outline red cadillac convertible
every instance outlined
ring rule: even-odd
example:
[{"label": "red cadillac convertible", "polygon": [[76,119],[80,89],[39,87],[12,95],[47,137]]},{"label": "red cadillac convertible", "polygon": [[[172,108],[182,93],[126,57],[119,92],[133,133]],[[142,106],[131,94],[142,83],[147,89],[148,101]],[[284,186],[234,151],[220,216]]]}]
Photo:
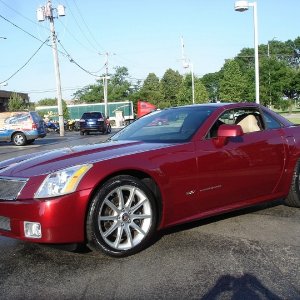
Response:
[{"label": "red cadillac convertible", "polygon": [[[299,177],[300,163],[300,128],[266,108],[252,103],[225,104],[221,103],[177,107],[154,112],[141,118],[123,129],[105,143],[73,147],[27,155],[0,162],[0,235],[37,243],[85,243],[93,249],[101,250],[112,256],[119,257],[133,254],[143,249],[148,245],[158,230],[178,224],[277,199],[285,199],[287,205],[300,207]],[[167,120],[159,126],[148,126],[158,119]]]}]

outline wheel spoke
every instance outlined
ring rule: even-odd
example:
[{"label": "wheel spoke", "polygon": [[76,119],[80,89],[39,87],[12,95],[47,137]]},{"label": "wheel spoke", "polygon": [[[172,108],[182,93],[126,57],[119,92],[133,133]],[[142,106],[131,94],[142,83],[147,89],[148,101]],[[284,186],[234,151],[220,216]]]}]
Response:
[{"label": "wheel spoke", "polygon": [[134,212],[138,209],[143,205],[144,205],[144,203],[149,199],[146,198],[144,198],[140,200],[135,206],[131,208],[131,211]]},{"label": "wheel spoke", "polygon": [[123,193],[122,194],[122,190],[120,187],[117,191],[118,199],[119,197],[120,208],[121,210],[125,207]]},{"label": "wheel spoke", "polygon": [[126,204],[126,207],[129,208],[131,207],[132,202],[133,202],[136,189],[135,187],[131,189],[130,188],[130,193],[129,198]]},{"label": "wheel spoke", "polygon": [[141,214],[131,214],[130,217],[132,220],[139,219],[146,219],[151,218],[151,215]]},{"label": "wheel spoke", "polygon": [[145,236],[146,234],[136,223],[132,222],[130,225],[130,226],[140,233]]},{"label": "wheel spoke", "polygon": [[117,235],[116,239],[114,243],[114,247],[117,249],[118,249],[121,241],[121,239],[123,232],[124,228],[123,230],[123,226],[119,226],[117,231]]},{"label": "wheel spoke", "polygon": [[127,239],[130,245],[130,247],[133,247],[133,241],[131,232],[129,226],[125,226],[125,232],[127,236]]},{"label": "wheel spoke", "polygon": [[118,227],[120,225],[119,222],[115,222],[107,231],[103,232],[103,236],[106,238],[107,237],[115,231]]},{"label": "wheel spoke", "polygon": [[104,203],[117,213],[119,215],[121,212],[112,202],[106,199],[105,199]]},{"label": "wheel spoke", "polygon": [[114,216],[108,215],[110,216],[101,216],[99,217],[99,221],[116,221],[118,220],[118,216]]}]

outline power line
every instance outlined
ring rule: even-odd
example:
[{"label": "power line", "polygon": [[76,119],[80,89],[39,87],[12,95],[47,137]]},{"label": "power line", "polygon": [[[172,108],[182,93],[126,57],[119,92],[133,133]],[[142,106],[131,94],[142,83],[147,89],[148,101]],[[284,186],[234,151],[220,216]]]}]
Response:
[{"label": "power line", "polygon": [[90,40],[85,33],[81,26],[77,20],[77,19],[72,10],[70,5],[67,0],[65,0],[67,5],[68,5],[68,8],[71,14],[81,33],[85,38],[88,43],[95,51],[96,52],[98,52],[98,49],[92,44]]},{"label": "power line", "polygon": [[59,39],[58,42],[65,52],[65,55],[69,58],[70,62],[74,63],[76,65],[82,70],[88,74],[95,77],[99,77],[100,76],[95,74],[98,73],[103,69],[104,69],[105,65],[99,70],[95,72],[91,72],[87,70],[77,63],[71,56],[64,47],[60,41]]},{"label": "power line", "polygon": [[0,17],[15,27],[19,29],[28,35],[37,40],[38,40],[38,41],[43,43],[43,41],[27,31],[19,26],[15,24],[3,16],[1,14]]},{"label": "power line", "polygon": [[101,48],[103,48],[98,42],[95,38],[92,32],[86,22],[82,15],[80,10],[77,4],[76,0],[71,0],[73,1],[78,12],[83,22],[91,37],[97,45]]},{"label": "power line", "polygon": [[[84,68],[75,61],[65,49],[60,42],[61,41],[58,41],[66,53],[63,52],[58,50],[58,52],[69,59],[70,61],[71,62],[78,66],[80,69],[92,76],[96,77],[98,76],[89,71]],[[44,45],[48,40],[49,42],[49,36],[45,42],[35,36],[12,22],[3,16],[1,14],[0,17],[12,25],[25,33],[35,39],[43,43],[42,45]],[[103,66],[98,72],[102,70],[105,67]],[[14,73],[9,79],[13,77],[16,74]],[[50,45],[46,45],[48,46],[52,48],[52,46]],[[21,70],[24,66],[20,68]],[[26,62],[25,66],[27,64]],[[18,73],[18,72],[19,71],[15,72]],[[30,59],[29,60],[30,62]]]},{"label": "power line", "polygon": [[5,80],[1,82],[0,83],[1,84],[8,81],[9,80],[22,70],[31,60],[38,52],[46,42],[48,42],[50,37],[48,37],[40,46],[34,53],[26,62],[23,66],[22,66],[8,78]]}]

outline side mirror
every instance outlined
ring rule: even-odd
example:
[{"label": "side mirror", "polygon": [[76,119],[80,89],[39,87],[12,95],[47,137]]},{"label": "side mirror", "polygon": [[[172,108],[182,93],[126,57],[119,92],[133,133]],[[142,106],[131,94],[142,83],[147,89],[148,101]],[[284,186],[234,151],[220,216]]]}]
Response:
[{"label": "side mirror", "polygon": [[218,128],[217,137],[227,137],[225,138],[231,137],[235,137],[243,135],[243,133],[242,129],[240,125],[233,125],[223,124]]},{"label": "side mirror", "polygon": [[217,147],[221,147],[225,145],[230,137],[238,137],[243,135],[243,131],[240,125],[234,125],[222,124],[218,129],[217,136],[215,140],[214,138],[214,142]]}]

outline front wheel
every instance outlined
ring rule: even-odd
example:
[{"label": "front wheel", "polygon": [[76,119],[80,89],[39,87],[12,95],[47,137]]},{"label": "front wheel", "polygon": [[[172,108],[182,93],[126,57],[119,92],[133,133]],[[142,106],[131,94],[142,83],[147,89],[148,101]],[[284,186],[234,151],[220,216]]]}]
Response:
[{"label": "front wheel", "polygon": [[286,199],[285,200],[285,204],[289,206],[296,207],[300,208],[300,182],[299,178],[300,174],[300,161],[298,161],[295,167],[295,168],[290,189],[289,193]]},{"label": "front wheel", "polygon": [[19,132],[17,133],[15,133],[12,138],[12,142],[17,146],[22,146],[26,145],[27,141],[26,137],[23,133]]},{"label": "front wheel", "polygon": [[121,175],[113,178],[106,182],[100,190],[96,194],[92,200],[88,214],[86,227],[88,244],[93,249],[99,249],[111,256],[118,257],[122,257],[134,254],[145,248],[151,240],[155,231],[157,219],[156,207],[156,203],[152,193],[141,181],[134,177],[125,175]]}]

